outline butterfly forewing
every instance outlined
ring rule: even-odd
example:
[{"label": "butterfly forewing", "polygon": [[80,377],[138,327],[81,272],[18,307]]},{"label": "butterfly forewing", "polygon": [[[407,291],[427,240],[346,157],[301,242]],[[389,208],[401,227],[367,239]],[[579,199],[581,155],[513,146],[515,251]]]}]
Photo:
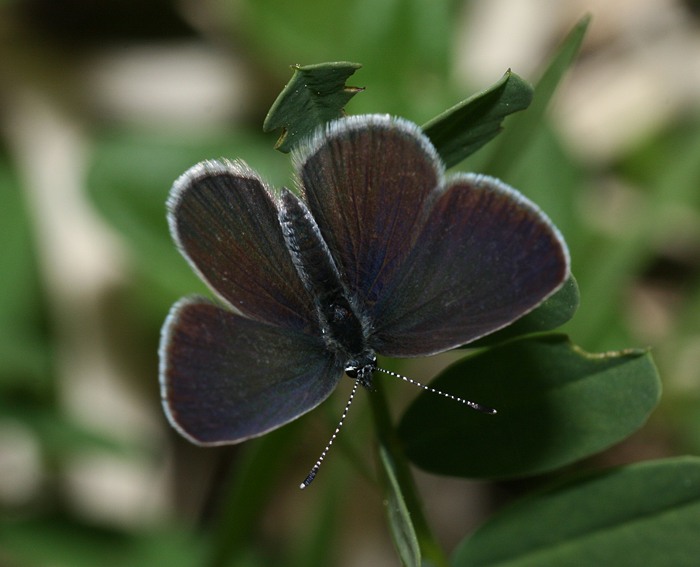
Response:
[{"label": "butterfly forewing", "polygon": [[290,328],[306,330],[311,333],[319,333],[311,297],[300,281],[284,243],[276,205],[270,192],[255,173],[241,162],[211,161],[200,163],[181,176],[174,185],[168,204],[171,231],[183,254],[213,290],[233,308],[249,317]]},{"label": "butterfly forewing", "polygon": [[263,434],[296,418],[315,407],[330,395],[342,374],[343,368],[327,350],[321,339],[248,319],[200,298],[185,298],[173,306],[163,330],[160,349],[161,392],[165,411],[172,425],[186,437],[197,444],[212,445],[237,442]]},{"label": "butterfly forewing", "polygon": [[331,124],[295,155],[302,194],[324,238],[334,257],[350,291],[363,305],[372,306],[383,293],[383,285],[390,280],[407,255],[425,218],[426,204],[431,198],[440,176],[440,165],[435,151],[424,136],[418,136],[418,127],[403,120],[374,115],[342,119]]}]

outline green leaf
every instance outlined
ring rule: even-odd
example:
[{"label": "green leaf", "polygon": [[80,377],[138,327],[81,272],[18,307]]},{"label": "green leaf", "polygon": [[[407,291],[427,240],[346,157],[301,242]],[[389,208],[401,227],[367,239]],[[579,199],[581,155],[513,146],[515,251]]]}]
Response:
[{"label": "green leaf", "polygon": [[478,93],[456,105],[431,120],[422,127],[436,148],[446,166],[451,167],[473,153],[501,132],[503,119],[510,114],[527,108],[532,100],[533,88],[517,75],[509,70],[504,75],[501,80],[485,91]]},{"label": "green leaf", "polygon": [[386,500],[385,504],[390,528],[395,545],[404,566],[413,567],[421,567],[421,556],[420,547],[410,514],[402,493],[395,469],[395,465],[391,455],[384,446],[380,444],[379,449],[380,460],[382,465],[385,488],[384,493]]},{"label": "green leaf", "polygon": [[333,62],[305,66],[293,65],[294,75],[270,108],[263,125],[263,131],[268,132],[281,128],[282,132],[276,144],[275,148],[282,152],[288,153],[303,139],[314,131],[321,125],[343,115],[344,107],[353,96],[363,89],[345,86],[345,81],[362,65],[349,62]]},{"label": "green leaf", "polygon": [[550,100],[562,78],[576,58],[591,18],[585,15],[577,24],[565,39],[559,50],[550,63],[535,87],[533,101],[528,111],[510,120],[507,129],[501,137],[489,163],[484,167],[483,171],[501,177],[505,177],[527,148],[534,134],[539,128]]},{"label": "green leaf", "polygon": [[610,470],[573,481],[525,498],[496,516],[479,529],[455,551],[452,564],[456,567],[498,566],[509,567],[604,565],[616,566],[665,565],[680,567],[697,565],[700,552],[700,459],[695,456],[642,463]]},{"label": "green leaf", "polygon": [[518,336],[556,329],[571,319],[578,308],[580,300],[579,288],[575,279],[572,274],[559,290],[534,310],[505,328],[466,346],[463,348],[472,348],[497,344]]},{"label": "green leaf", "polygon": [[24,199],[23,189],[16,173],[4,156],[0,154],[0,223],[2,234],[0,241],[0,257],[2,264],[0,283],[0,388],[5,390],[11,387],[25,390],[31,389],[37,392],[45,391],[51,385],[51,354],[46,322],[46,302],[41,285],[36,252],[34,248],[31,220]]},{"label": "green leaf", "polygon": [[407,456],[417,465],[432,472],[468,477],[506,477],[532,475],[552,470],[596,453],[620,441],[642,426],[660,398],[659,376],[649,353],[644,350],[629,350],[588,355],[561,334],[528,337],[478,352],[449,367],[430,385],[440,390],[496,408],[498,415],[486,415],[472,411],[460,404],[428,393],[422,394],[407,410],[398,428]]}]

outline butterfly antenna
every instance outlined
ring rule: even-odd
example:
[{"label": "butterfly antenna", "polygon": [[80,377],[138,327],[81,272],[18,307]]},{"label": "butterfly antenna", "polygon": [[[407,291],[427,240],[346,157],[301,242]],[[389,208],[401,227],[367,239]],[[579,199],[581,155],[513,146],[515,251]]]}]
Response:
[{"label": "butterfly antenna", "polygon": [[314,480],[319,469],[328,452],[342,427],[346,418],[358,388],[360,381],[358,380],[354,380],[354,384],[348,400],[345,407],[338,424],[335,430],[325,448],[307,476],[300,485],[300,489],[304,489],[310,485]]},{"label": "butterfly antenna", "polygon": [[437,394],[450,399],[464,404],[477,411],[488,414],[496,414],[497,410],[475,402],[438,390],[407,377],[389,370],[377,367],[374,371],[380,371],[384,373],[403,380],[413,385],[421,388],[432,393]]}]

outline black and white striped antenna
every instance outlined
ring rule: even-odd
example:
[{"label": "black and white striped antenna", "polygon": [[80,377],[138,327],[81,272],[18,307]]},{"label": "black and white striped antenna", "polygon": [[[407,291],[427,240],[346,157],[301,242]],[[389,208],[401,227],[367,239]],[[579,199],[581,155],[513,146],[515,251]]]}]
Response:
[{"label": "black and white striped antenna", "polygon": [[335,430],[326,446],[318,459],[305,479],[300,485],[301,490],[307,487],[313,482],[320,467],[344,423],[358,388],[360,381],[355,378],[353,387],[338,424]]},{"label": "black and white striped antenna", "polygon": [[[449,399],[463,404],[479,412],[492,415],[497,413],[496,409],[447,393],[423,384],[417,381],[397,373],[376,366],[373,371],[378,371],[400,379],[410,384],[418,387],[432,393],[440,395]],[[314,480],[322,463],[341,429],[345,421],[361,380],[356,377],[353,387],[338,424],[329,441],[309,473],[300,485],[301,490],[307,488]]]}]

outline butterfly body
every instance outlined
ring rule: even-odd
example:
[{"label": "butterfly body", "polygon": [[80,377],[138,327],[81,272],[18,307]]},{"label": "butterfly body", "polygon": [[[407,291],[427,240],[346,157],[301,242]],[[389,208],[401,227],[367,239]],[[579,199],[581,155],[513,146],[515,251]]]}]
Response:
[{"label": "butterfly body", "polygon": [[540,210],[518,192],[493,178],[469,174],[447,175],[434,147],[415,124],[386,116],[370,115],[344,118],[327,125],[294,153],[299,196],[286,189],[275,193],[243,161],[207,161],[194,166],[175,182],[168,201],[170,231],[182,254],[214,292],[217,302],[191,296],[175,303],[164,325],[160,345],[160,378],[163,407],[171,424],[185,437],[201,446],[234,443],[266,433],[313,409],[331,394],[344,372],[370,388],[377,354],[395,357],[426,356],[458,347],[512,323],[554,293],[568,277],[570,257],[560,233]]},{"label": "butterfly body", "polygon": [[279,218],[286,245],[300,279],[313,299],[321,334],[329,351],[335,353],[344,364],[346,371],[369,367],[361,373],[362,383],[368,387],[371,374],[371,368],[376,362],[376,354],[368,345],[370,326],[368,318],[362,314],[361,308],[345,286],[331,253],[322,237],[319,229],[305,205],[288,190],[284,190],[281,197]]}]

